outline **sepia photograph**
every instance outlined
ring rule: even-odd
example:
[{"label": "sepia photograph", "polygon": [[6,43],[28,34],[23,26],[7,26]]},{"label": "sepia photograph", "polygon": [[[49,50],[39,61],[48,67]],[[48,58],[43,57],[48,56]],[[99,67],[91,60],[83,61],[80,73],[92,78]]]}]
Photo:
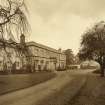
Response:
[{"label": "sepia photograph", "polygon": [[0,105],[105,105],[105,0],[0,0]]}]

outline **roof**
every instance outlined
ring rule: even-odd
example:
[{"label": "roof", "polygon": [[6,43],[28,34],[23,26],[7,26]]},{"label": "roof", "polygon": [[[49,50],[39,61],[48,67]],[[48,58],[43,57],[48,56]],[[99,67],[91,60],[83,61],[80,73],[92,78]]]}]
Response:
[{"label": "roof", "polygon": [[[64,53],[60,51],[50,47],[37,43],[33,41],[29,42],[26,42],[26,46],[33,46],[41,48],[52,52],[57,53],[64,54]],[[0,40],[1,43],[0,44],[2,47],[4,42],[6,46],[10,47],[19,48],[20,47],[21,49],[21,43],[17,43],[11,40]]]},{"label": "roof", "polygon": [[59,51],[55,49],[41,44],[31,41],[32,42],[27,42],[26,45],[29,46],[34,46],[44,49],[57,53],[62,53],[60,52]]}]

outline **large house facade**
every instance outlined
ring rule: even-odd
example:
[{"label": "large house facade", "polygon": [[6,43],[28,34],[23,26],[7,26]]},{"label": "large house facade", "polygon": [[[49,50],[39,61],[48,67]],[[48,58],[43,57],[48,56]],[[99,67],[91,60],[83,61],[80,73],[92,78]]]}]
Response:
[{"label": "large house facade", "polygon": [[57,50],[43,45],[41,44],[39,44],[35,42],[25,42],[25,37],[26,36],[22,35],[20,37],[20,43],[16,43],[11,41],[12,40],[6,41],[0,41],[0,71],[7,71],[9,72],[17,70],[25,70],[30,69],[31,71],[32,72],[37,71],[41,71],[45,70],[50,71],[61,69],[65,69],[66,65],[66,58],[65,54],[60,50],[62,49]]}]

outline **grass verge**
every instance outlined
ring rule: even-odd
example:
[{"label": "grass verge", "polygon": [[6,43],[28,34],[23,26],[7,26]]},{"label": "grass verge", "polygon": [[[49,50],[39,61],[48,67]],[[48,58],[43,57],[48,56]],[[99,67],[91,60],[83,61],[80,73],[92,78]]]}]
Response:
[{"label": "grass verge", "polygon": [[11,92],[21,89],[27,88],[34,85],[44,82],[50,79],[51,79],[56,76],[56,74],[52,72],[39,72],[35,73],[31,74],[32,73],[28,74],[23,74],[9,75],[0,75],[0,95],[1,95]]}]

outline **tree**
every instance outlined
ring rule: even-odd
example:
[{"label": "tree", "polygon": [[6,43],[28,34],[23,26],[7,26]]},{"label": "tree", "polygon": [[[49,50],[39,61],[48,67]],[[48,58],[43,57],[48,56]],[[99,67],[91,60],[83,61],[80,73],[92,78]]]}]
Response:
[{"label": "tree", "polygon": [[100,65],[101,69],[101,76],[104,76],[105,60],[105,23],[104,21],[100,21],[102,22],[97,23],[90,29],[85,32],[82,37],[81,43],[81,47],[79,53],[79,55],[80,59],[84,60],[86,59],[93,60],[97,61]]},{"label": "tree", "polygon": [[22,34],[26,35],[29,31],[30,27],[29,29],[29,24],[27,20],[26,14],[25,14],[27,10],[27,8],[23,0],[0,0],[0,39],[3,40],[4,40],[5,35],[6,37],[7,35],[8,39],[12,39],[13,41],[17,40],[15,38],[16,34],[18,36]]},{"label": "tree", "polygon": [[[22,52],[26,52],[27,49],[25,48],[26,46],[23,47],[18,45],[17,42],[17,37],[19,42],[19,36],[24,35],[28,35],[30,30],[30,26],[28,22],[27,15],[26,17],[28,10],[26,4],[25,6],[25,1],[23,0],[0,0],[0,45],[4,48],[4,52],[5,51],[10,62],[12,63],[12,62],[9,56],[8,57],[9,52],[8,54],[9,51],[6,50],[6,45],[9,44],[11,46],[13,44],[17,46],[15,47],[19,50],[15,50],[21,53],[20,54],[22,55]],[[9,42],[8,44],[5,40],[9,40]],[[24,50],[26,51],[23,51]]]},{"label": "tree", "polygon": [[81,62],[81,60],[79,58],[79,54],[78,52],[75,56],[75,64],[80,64]]},{"label": "tree", "polygon": [[71,49],[67,49],[66,51],[65,49],[66,61],[66,65],[74,64],[74,55],[72,50]]}]

